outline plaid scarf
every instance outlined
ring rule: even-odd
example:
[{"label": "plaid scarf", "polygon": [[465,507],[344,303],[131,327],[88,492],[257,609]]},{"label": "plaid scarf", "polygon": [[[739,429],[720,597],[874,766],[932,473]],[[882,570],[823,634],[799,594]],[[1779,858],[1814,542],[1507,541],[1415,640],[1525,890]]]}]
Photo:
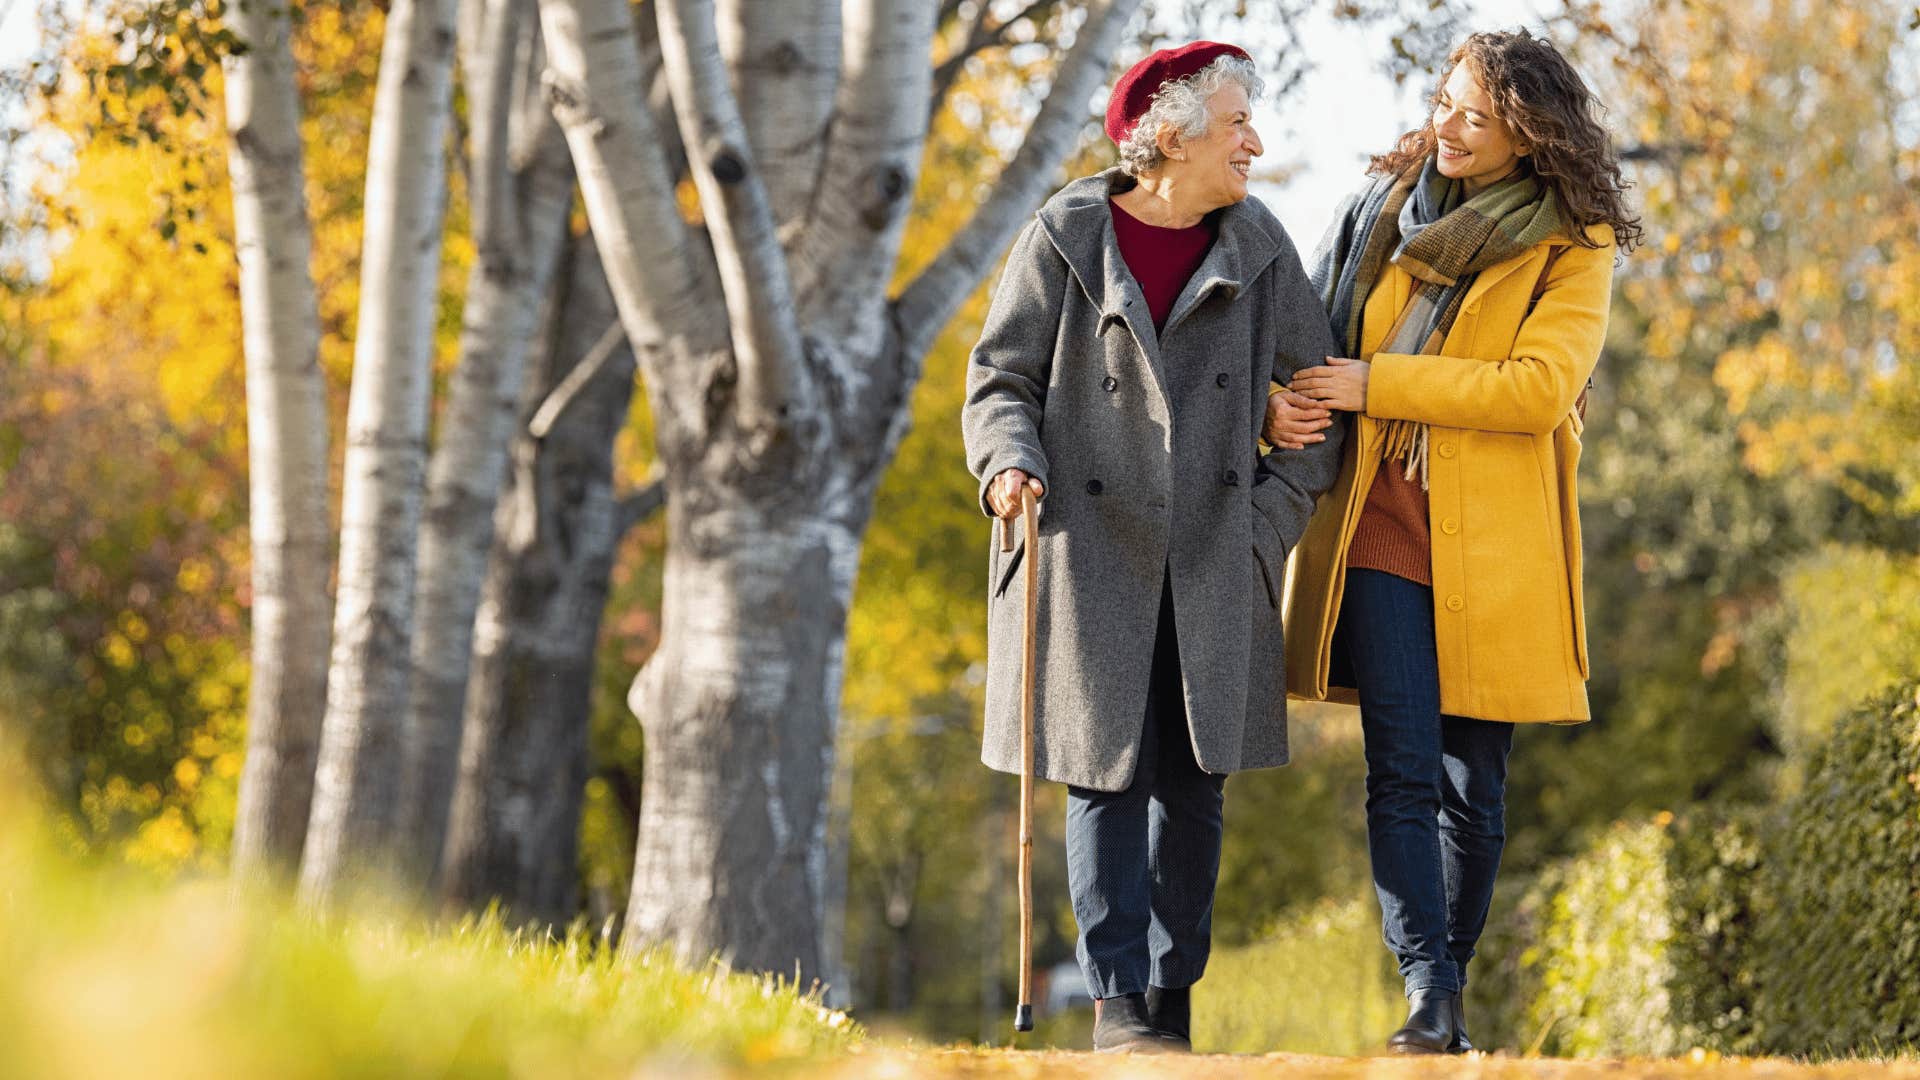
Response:
[{"label": "plaid scarf", "polygon": [[[1420,167],[1375,181],[1352,198],[1316,254],[1311,275],[1327,306],[1332,329],[1348,355],[1357,357],[1361,344],[1361,321],[1366,299],[1389,261],[1409,273],[1418,284],[1382,342],[1379,352],[1416,355],[1437,353],[1451,328],[1467,292],[1478,272],[1517,256],[1564,230],[1555,193],[1527,170],[1467,198],[1461,181],[1441,176],[1431,156]],[[1427,486],[1426,425],[1414,421],[1386,420],[1381,459],[1404,462],[1405,476]]]}]

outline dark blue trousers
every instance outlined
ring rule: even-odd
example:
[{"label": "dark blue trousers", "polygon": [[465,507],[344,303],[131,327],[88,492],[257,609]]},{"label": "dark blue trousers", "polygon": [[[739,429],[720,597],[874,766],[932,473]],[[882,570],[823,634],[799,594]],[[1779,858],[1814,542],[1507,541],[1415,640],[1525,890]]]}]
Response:
[{"label": "dark blue trousers", "polygon": [[1196,763],[1184,702],[1170,585],[1164,581],[1137,766],[1129,788],[1114,793],[1069,786],[1066,831],[1068,885],[1079,931],[1077,953],[1092,996],[1103,999],[1146,990],[1149,984],[1169,989],[1188,987],[1202,976],[1209,955],[1211,917],[1221,849],[1224,776],[1205,773]]},{"label": "dark blue trousers", "polygon": [[1456,993],[1465,987],[1466,970],[1487,918],[1504,842],[1504,791],[1513,724],[1441,715],[1431,588],[1379,570],[1349,569],[1334,647],[1350,665],[1360,699],[1365,748],[1368,836],[1374,882],[1382,911],[1385,943],[1398,959],[1408,995],[1430,988]]}]

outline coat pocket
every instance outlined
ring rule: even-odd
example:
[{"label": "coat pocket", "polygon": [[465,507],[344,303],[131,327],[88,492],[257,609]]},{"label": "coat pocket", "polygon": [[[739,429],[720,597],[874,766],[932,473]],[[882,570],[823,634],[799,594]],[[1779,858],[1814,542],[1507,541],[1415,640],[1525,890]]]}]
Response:
[{"label": "coat pocket", "polygon": [[1005,594],[1025,554],[1025,543],[1023,538],[1016,542],[1016,547],[1012,553],[1001,556],[1003,561],[994,590],[993,595],[996,599]]},{"label": "coat pocket", "polygon": [[1252,547],[1252,552],[1256,568],[1264,586],[1271,607],[1277,611],[1281,606],[1280,593],[1276,585],[1274,576],[1267,563],[1257,547]]},{"label": "coat pocket", "polygon": [[1582,426],[1578,417],[1570,415],[1554,434],[1559,500],[1558,508],[1566,569],[1574,658],[1579,677],[1584,680],[1591,678],[1583,592],[1583,542],[1577,490],[1578,465],[1582,454],[1582,444],[1579,433]]}]

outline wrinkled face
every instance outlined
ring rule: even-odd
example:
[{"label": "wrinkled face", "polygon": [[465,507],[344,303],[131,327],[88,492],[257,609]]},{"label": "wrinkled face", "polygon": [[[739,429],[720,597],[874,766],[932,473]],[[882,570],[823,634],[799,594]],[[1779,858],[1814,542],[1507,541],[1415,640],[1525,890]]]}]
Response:
[{"label": "wrinkled face", "polygon": [[1518,143],[1507,124],[1493,113],[1492,101],[1468,62],[1456,64],[1439,94],[1432,120],[1437,138],[1437,166],[1442,175],[1465,181],[1467,193],[1473,193],[1511,174],[1528,151]]},{"label": "wrinkled face", "polygon": [[1163,170],[1209,210],[1244,200],[1248,193],[1248,177],[1253,158],[1263,154],[1263,146],[1251,123],[1250,104],[1244,87],[1230,83],[1214,93],[1207,102],[1209,121],[1206,133],[1198,138],[1179,139],[1171,148],[1163,144],[1163,150],[1172,150]]}]

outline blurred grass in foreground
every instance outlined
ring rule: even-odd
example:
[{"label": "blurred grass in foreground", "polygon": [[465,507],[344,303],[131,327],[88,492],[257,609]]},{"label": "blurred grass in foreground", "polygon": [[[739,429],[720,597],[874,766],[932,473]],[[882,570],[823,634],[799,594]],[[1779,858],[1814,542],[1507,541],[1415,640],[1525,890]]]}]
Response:
[{"label": "blurred grass in foreground", "polygon": [[622,963],[587,932],[556,941],[508,930],[491,916],[438,927],[368,909],[324,922],[299,913],[276,891],[209,880],[169,883],[125,867],[77,862],[63,851],[0,759],[0,1076],[97,1077],[427,1075],[555,1077],[662,1074],[814,1060],[848,1049],[863,1037],[849,1019],[774,981],[710,969],[693,972],[657,956]]}]

